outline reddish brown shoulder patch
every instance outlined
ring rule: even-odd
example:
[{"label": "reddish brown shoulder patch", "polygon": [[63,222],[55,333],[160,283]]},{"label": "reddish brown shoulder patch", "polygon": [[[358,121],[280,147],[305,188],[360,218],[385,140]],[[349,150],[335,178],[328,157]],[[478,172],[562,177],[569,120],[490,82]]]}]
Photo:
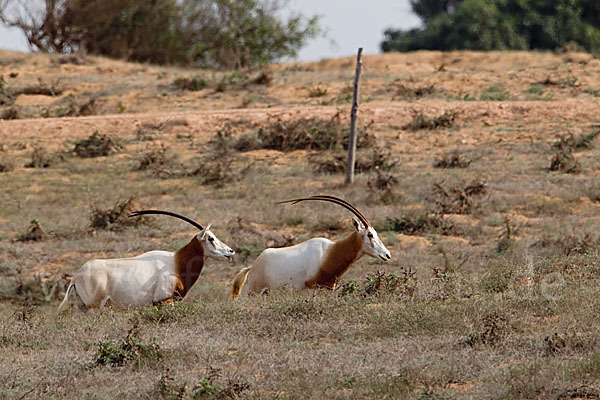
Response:
[{"label": "reddish brown shoulder patch", "polygon": [[175,254],[175,272],[178,278],[175,289],[175,295],[179,295],[182,299],[195,283],[200,275],[204,264],[204,249],[195,235],[194,238],[185,246],[178,250]]},{"label": "reddish brown shoulder patch", "polygon": [[329,250],[316,276],[306,282],[305,285],[309,288],[321,287],[333,289],[337,281],[358,258],[362,247],[362,238],[355,232],[346,238],[335,243]]}]

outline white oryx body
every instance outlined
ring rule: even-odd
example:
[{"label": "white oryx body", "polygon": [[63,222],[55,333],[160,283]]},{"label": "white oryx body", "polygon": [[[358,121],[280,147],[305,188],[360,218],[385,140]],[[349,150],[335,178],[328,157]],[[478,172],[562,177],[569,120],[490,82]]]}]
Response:
[{"label": "white oryx body", "polygon": [[193,237],[189,243],[176,252],[160,251],[151,251],[135,257],[118,259],[92,260],[85,263],[73,276],[64,299],[58,311],[62,311],[66,305],[70,293],[73,289],[80,309],[101,308],[108,302],[116,308],[137,307],[160,302],[167,302],[183,298],[195,283],[201,272],[206,258],[230,259],[234,251],[218,239],[210,230],[210,224],[205,228],[184,217],[172,213],[153,210],[134,212],[132,216],[148,214],[159,214],[175,216],[194,224],[202,231]]},{"label": "white oryx body", "polygon": [[270,248],[263,251],[250,267],[243,268],[236,276],[232,284],[232,298],[235,299],[240,294],[244,284],[248,281],[248,292],[254,294],[262,293],[266,290],[288,287],[292,289],[300,290],[308,288],[334,288],[339,278],[364,254],[387,261],[391,258],[390,253],[378,237],[377,233],[360,212],[343,200],[329,196],[314,196],[310,198],[292,200],[288,202],[294,202],[306,200],[318,200],[329,201],[341,205],[355,213],[361,220],[353,218],[353,225],[355,232],[343,239],[335,242],[324,238],[315,238],[293,246],[281,248]]},{"label": "white oryx body", "polygon": [[[277,289],[286,286],[295,289],[302,289],[306,287],[306,282],[317,275],[321,266],[322,262],[330,248],[334,245],[333,241],[323,238],[314,238],[293,246],[281,248],[268,248],[261,253],[252,265],[252,271],[258,271],[248,275],[248,284],[250,292],[259,292],[265,288]],[[261,273],[257,273],[260,269]]]},{"label": "white oryx body", "polygon": [[86,262],[72,278],[71,284],[75,286],[76,292],[82,303],[89,307],[102,307],[109,299],[113,306],[123,308],[130,306],[140,306],[163,301],[172,297],[177,289],[178,277],[175,271],[174,253],[165,251],[151,251],[135,257],[119,259],[99,260],[93,260]]}]

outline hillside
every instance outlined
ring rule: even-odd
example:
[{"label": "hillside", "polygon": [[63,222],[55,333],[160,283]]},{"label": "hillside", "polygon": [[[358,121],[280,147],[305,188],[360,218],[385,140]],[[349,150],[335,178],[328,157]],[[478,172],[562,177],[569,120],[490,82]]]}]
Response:
[{"label": "hillside", "polygon": [[[93,57],[80,58],[0,52],[0,197],[0,352],[0,374],[6,383],[0,397],[18,398],[31,389],[32,397],[78,398],[93,394],[99,398],[564,398],[600,396],[600,323],[597,319],[600,225],[600,160],[596,134],[600,133],[600,61],[584,53],[470,52],[391,54],[365,57],[361,90],[359,170],[355,186],[343,186],[344,138],[348,127],[355,58],[275,65],[256,71],[222,72],[138,65]],[[89,259],[127,257],[154,249],[175,250],[188,242],[194,230],[177,220],[154,217],[134,226],[120,212],[138,208],[166,209],[189,216],[203,224],[212,223],[215,234],[238,252],[233,264],[210,260],[193,292],[181,305],[81,314],[74,309],[59,319],[53,315],[68,275]],[[228,286],[235,273],[268,246],[284,246],[317,236],[339,239],[351,232],[350,213],[330,205],[274,205],[274,201],[313,194],[333,194],[351,201],[370,219],[393,256],[387,264],[365,256],[344,275],[339,291],[302,294],[286,292],[229,301]],[[131,337],[162,348],[161,357],[137,355],[123,366],[96,366],[99,344]]]}]

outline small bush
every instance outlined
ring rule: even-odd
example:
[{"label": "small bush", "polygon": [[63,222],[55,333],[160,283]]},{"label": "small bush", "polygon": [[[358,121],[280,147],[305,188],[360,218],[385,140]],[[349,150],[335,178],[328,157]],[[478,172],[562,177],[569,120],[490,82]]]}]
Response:
[{"label": "small bush", "polygon": [[59,154],[50,154],[41,147],[35,147],[31,155],[31,161],[25,164],[25,168],[47,168],[54,164],[58,161],[64,159],[64,156]]},{"label": "small bush", "polygon": [[413,87],[403,84],[399,84],[395,89],[394,96],[394,100],[400,99],[405,100],[418,99],[424,97],[429,96],[435,93],[435,85],[433,84],[425,86],[417,87]]},{"label": "small bush", "polygon": [[126,337],[116,342],[111,341],[101,342],[97,344],[97,349],[93,359],[96,366],[121,366],[128,362],[132,361],[136,363],[138,367],[148,363],[157,363],[162,357],[162,351],[157,343],[153,342],[147,343],[143,343],[139,337],[139,328],[135,324],[129,331]]},{"label": "small bush", "polygon": [[488,100],[489,101],[503,101],[511,99],[503,85],[492,85],[484,90],[480,96],[480,100],[484,101]]},{"label": "small bush", "polygon": [[403,216],[396,218],[386,218],[383,229],[410,235],[436,234],[445,235],[452,235],[456,233],[456,228],[451,221],[438,215],[434,215],[422,214],[417,217]]},{"label": "small bush", "polygon": [[[285,121],[280,117],[271,122],[268,127],[262,127],[258,131],[248,133],[239,138],[234,148],[239,151],[247,151],[261,149],[272,149],[286,152],[303,149],[310,150],[327,150],[342,147],[347,149],[348,143],[348,133],[346,129],[340,122],[340,114],[338,113],[328,121],[316,118],[305,118],[289,121]],[[357,132],[357,148],[365,148],[374,146],[376,142],[375,136],[366,131],[370,125]]]},{"label": "small bush", "polygon": [[[395,167],[399,160],[393,157],[390,152],[376,145],[370,152],[357,152],[355,162],[355,172],[358,173],[368,172],[373,170],[387,173]],[[338,152],[323,152],[318,154],[310,155],[308,159],[310,163],[314,166],[315,170],[320,173],[342,173],[346,171],[347,163],[347,153],[340,151]]]},{"label": "small bush", "polygon": [[558,171],[566,173],[577,173],[581,171],[581,166],[573,154],[573,148],[562,141],[559,141],[554,147],[554,154],[551,160],[549,168],[550,171]]},{"label": "small bush", "polygon": [[328,90],[327,88],[323,88],[319,86],[316,86],[316,87],[308,89],[308,95],[310,98],[321,97],[325,96],[328,92]]},{"label": "small bush", "polygon": [[377,200],[385,204],[390,204],[395,202],[399,199],[399,195],[396,193],[396,189],[398,182],[397,178],[389,172],[376,168],[375,170],[376,176],[374,181],[369,181],[367,184],[371,191],[377,198]]},{"label": "small bush", "polygon": [[572,152],[584,150],[588,149],[593,148],[594,144],[594,140],[600,133],[600,128],[588,134],[584,134],[576,136],[570,133],[564,136],[560,136],[557,141],[553,145],[553,149],[560,151],[564,148],[570,149]]},{"label": "small bush", "polygon": [[492,313],[483,318],[481,329],[469,334],[465,342],[468,346],[473,347],[477,345],[492,346],[499,344],[506,335],[508,326],[506,318],[502,315],[498,313]]},{"label": "small bush", "polygon": [[428,117],[421,113],[416,114],[411,122],[410,122],[401,128],[414,131],[422,129],[426,129],[433,130],[440,128],[449,128],[455,125],[455,119],[458,113],[459,112],[448,110],[439,116],[435,117]]},{"label": "small bush", "polygon": [[4,160],[0,159],[0,173],[4,173],[12,171],[14,168],[13,164],[11,162]]},{"label": "small bush", "polygon": [[64,91],[64,88],[60,85],[60,81],[56,81],[50,84],[45,83],[40,79],[38,79],[38,83],[37,85],[14,89],[13,92],[15,95],[19,95],[23,94],[28,95],[39,95],[52,96],[52,97],[61,95]]},{"label": "small bush", "polygon": [[192,78],[178,78],[173,81],[172,86],[179,90],[194,91],[198,91],[206,88],[208,85],[205,79],[198,77],[194,77]]},{"label": "small bush", "polygon": [[95,229],[101,229],[118,230],[128,226],[137,226],[145,222],[145,217],[128,218],[127,216],[132,212],[140,208],[132,197],[126,201],[117,203],[113,207],[106,209],[101,209],[93,205],[92,207],[90,218],[90,228]]},{"label": "small bush", "polygon": [[367,275],[362,285],[354,281],[349,281],[341,286],[341,296],[358,295],[366,297],[384,294],[405,295],[412,296],[415,292],[417,283],[415,271],[410,268],[406,269],[402,267],[400,274],[388,273],[383,271],[379,271]]},{"label": "small bush", "polygon": [[446,189],[439,183],[434,184],[433,191],[433,200],[437,207],[439,214],[470,214],[476,205],[474,197],[485,194],[486,190],[486,183],[474,181],[463,188],[459,187],[455,187],[450,189]]},{"label": "small bush", "polygon": [[85,139],[80,140],[76,142],[74,149],[76,155],[83,158],[89,158],[103,156],[107,156],[121,151],[122,147],[117,140],[105,134],[101,134],[96,130],[92,135]]},{"label": "small bush", "polygon": [[170,177],[184,175],[183,167],[177,160],[176,154],[172,153],[168,147],[162,145],[159,147],[151,150],[142,155],[136,170],[141,171],[150,171],[154,176],[162,178],[168,178]]},{"label": "small bush", "polygon": [[173,127],[178,126],[189,126],[188,120],[183,119],[169,119],[171,120],[162,121],[157,123],[149,122],[143,123],[137,127],[136,134],[136,140],[155,140],[154,134],[160,132],[169,132]]},{"label": "small bush", "polygon": [[20,117],[20,113],[18,108],[16,107],[5,108],[1,113],[0,111],[0,119],[5,120],[12,120],[19,119]]},{"label": "small bush", "polygon": [[21,242],[34,241],[38,241],[42,240],[45,234],[39,223],[36,219],[32,219],[29,227],[26,233],[22,234],[17,237],[17,241]]},{"label": "small bush", "polygon": [[445,154],[433,164],[435,168],[466,168],[470,165],[472,161],[465,158],[459,151],[456,150]]}]

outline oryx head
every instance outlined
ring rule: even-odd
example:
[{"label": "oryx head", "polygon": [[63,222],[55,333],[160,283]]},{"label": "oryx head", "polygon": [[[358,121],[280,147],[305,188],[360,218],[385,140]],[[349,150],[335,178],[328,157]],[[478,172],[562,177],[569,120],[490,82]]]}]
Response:
[{"label": "oryx head", "polygon": [[202,244],[204,251],[204,255],[211,258],[216,259],[222,259],[224,258],[230,260],[235,253],[232,249],[217,238],[210,230],[211,225],[210,223],[197,235],[198,241]]},{"label": "oryx head", "polygon": [[346,201],[337,197],[325,195],[317,195],[305,198],[294,199],[280,202],[281,203],[290,203],[295,204],[302,201],[317,200],[331,202],[340,205],[353,213],[356,218],[353,218],[353,225],[355,230],[362,240],[362,252],[372,257],[386,261],[391,259],[391,254],[379,238],[377,233],[363,214],[355,207]]},{"label": "oryx head", "polygon": [[204,255],[205,257],[209,257],[215,259],[226,259],[231,260],[235,253],[232,249],[217,238],[210,230],[211,224],[208,224],[206,228],[194,221],[186,217],[169,211],[153,210],[142,210],[131,213],[128,217],[131,217],[150,214],[157,214],[171,216],[186,221],[201,231],[197,234],[197,238],[203,249]]}]

